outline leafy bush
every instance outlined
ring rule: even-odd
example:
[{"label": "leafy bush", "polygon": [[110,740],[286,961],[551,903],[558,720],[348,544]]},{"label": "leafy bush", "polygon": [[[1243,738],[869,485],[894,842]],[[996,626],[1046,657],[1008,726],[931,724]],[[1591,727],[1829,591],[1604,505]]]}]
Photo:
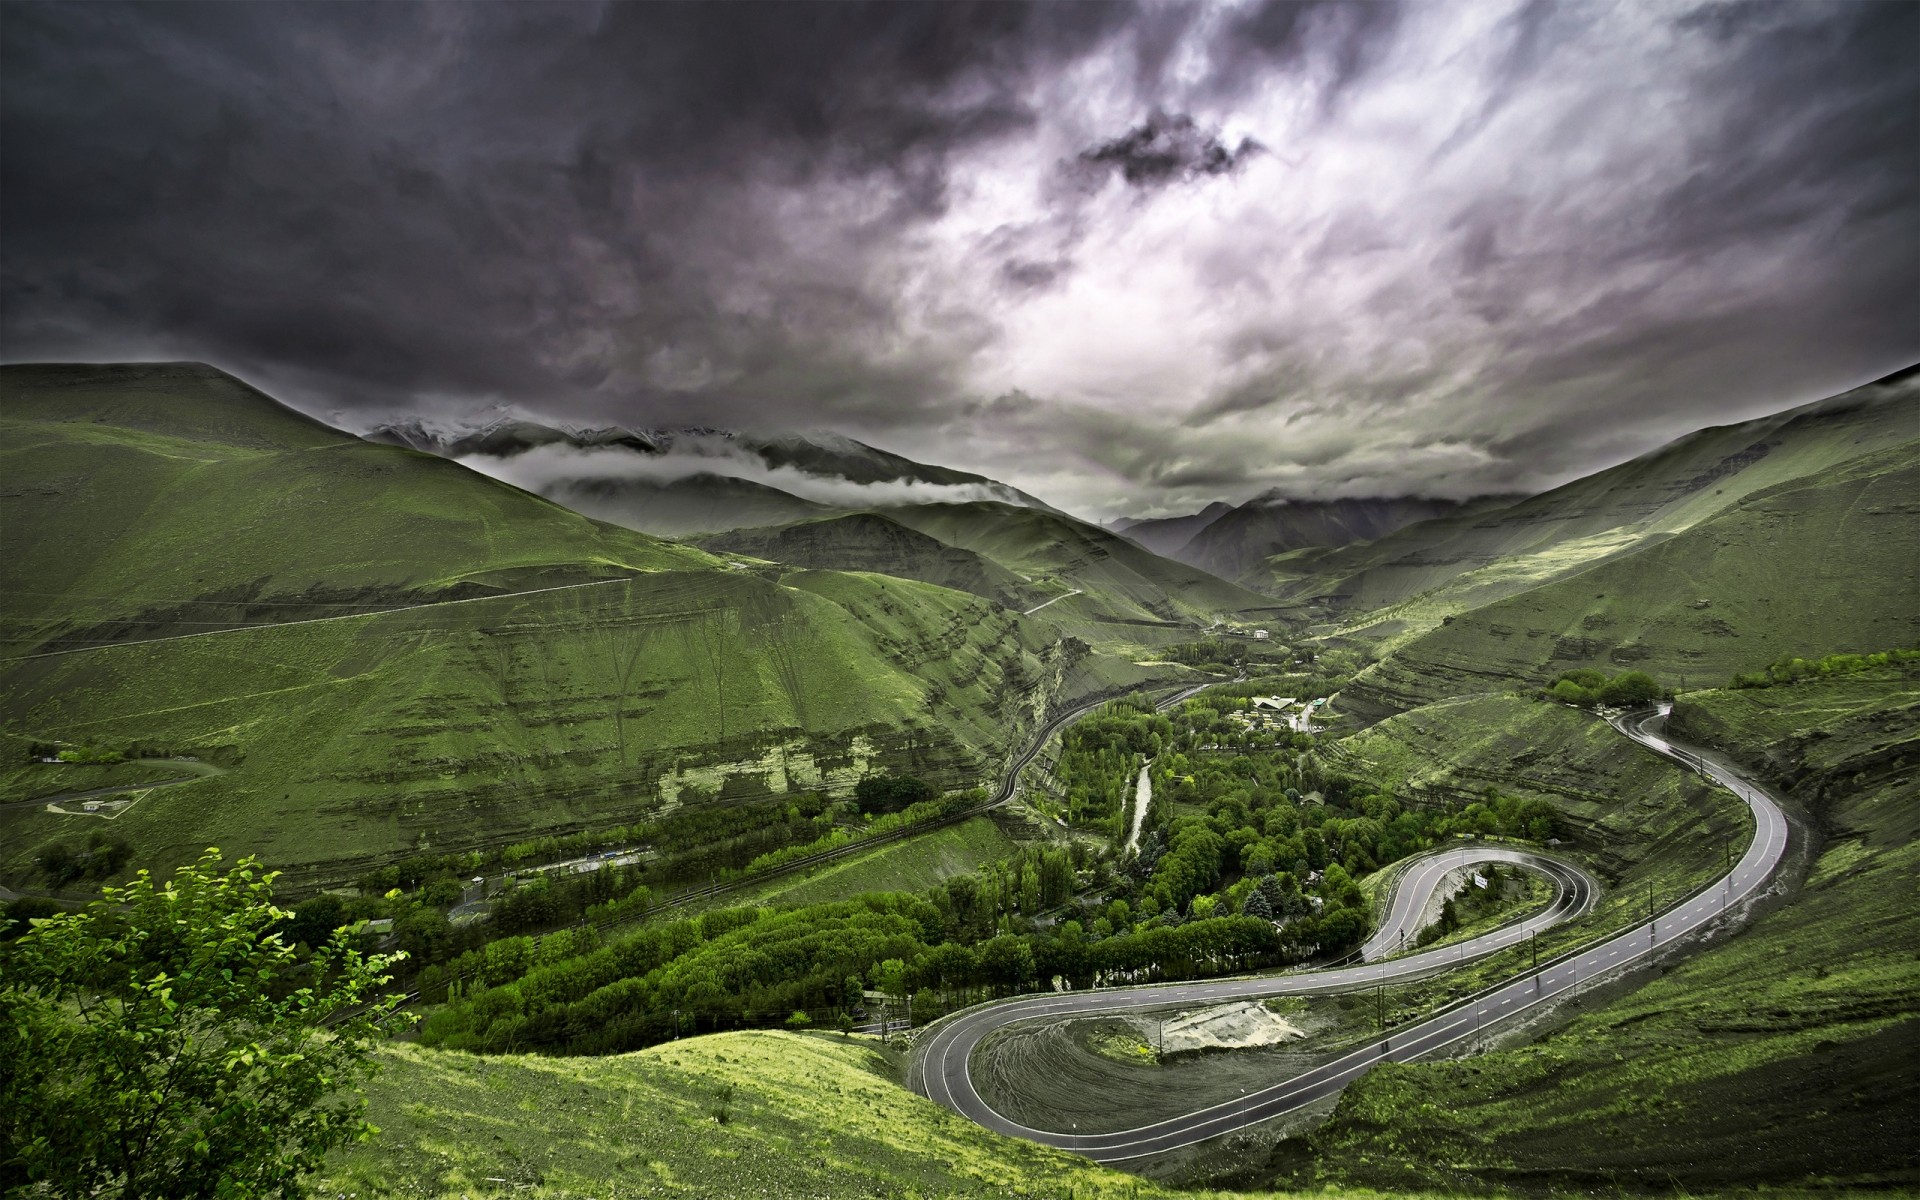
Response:
[{"label": "leafy bush", "polygon": [[335,1146],[369,1133],[360,1102],[335,1102],[334,1093],[374,1069],[369,1055],[396,998],[377,998],[390,959],[366,958],[336,939],[305,965],[275,931],[288,914],[271,903],[273,877],[248,858],[222,873],[217,849],[158,885],[146,872],[79,912],[54,915],[0,949],[0,1144],[7,1149],[0,1173],[8,1194],[72,1196],[255,1196],[304,1194],[299,1181]]},{"label": "leafy bush", "polygon": [[1852,674],[1872,669],[1920,662],[1920,649],[1896,649],[1866,655],[1850,654],[1833,654],[1814,660],[1784,655],[1762,671],[1737,675],[1730,682],[1731,687],[1737,689],[1763,688],[1783,684],[1790,684],[1806,678],[1823,678]]}]

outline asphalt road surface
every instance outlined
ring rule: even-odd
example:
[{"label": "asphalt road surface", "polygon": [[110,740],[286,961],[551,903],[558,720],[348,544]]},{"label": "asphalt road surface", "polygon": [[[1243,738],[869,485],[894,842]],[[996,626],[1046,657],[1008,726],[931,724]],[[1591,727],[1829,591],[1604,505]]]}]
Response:
[{"label": "asphalt road surface", "polygon": [[[1788,823],[1776,801],[1746,777],[1649,731],[1662,711],[1614,721],[1622,734],[1726,786],[1752,808],[1756,827],[1753,841],[1729,874],[1644,923],[1500,984],[1417,1024],[1402,1026],[1340,1058],[1238,1099],[1129,1130],[1093,1135],[1032,1128],[1000,1115],[976,1093],[969,1075],[971,1053],[984,1037],[1005,1025],[1039,1019],[1061,1020],[1134,1008],[1209,1004],[1297,993],[1349,990],[1424,976],[1526,939],[1548,913],[1453,946],[1360,965],[1263,977],[1020,997],[967,1009],[936,1022],[921,1036],[909,1074],[910,1087],[991,1130],[1076,1152],[1099,1162],[1123,1162],[1190,1146],[1299,1109],[1339,1091],[1378,1061],[1409,1062],[1475,1040],[1509,1022],[1696,932],[1765,888],[1787,849]],[[1573,875],[1562,877],[1567,890],[1549,911],[1559,921],[1591,904],[1590,893],[1579,909],[1571,908]],[[1401,886],[1416,888],[1419,871],[1402,876]]]}]

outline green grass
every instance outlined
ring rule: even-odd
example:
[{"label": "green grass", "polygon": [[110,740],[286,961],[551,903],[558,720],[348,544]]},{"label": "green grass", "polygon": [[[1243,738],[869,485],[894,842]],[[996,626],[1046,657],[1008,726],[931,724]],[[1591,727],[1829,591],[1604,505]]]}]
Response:
[{"label": "green grass", "polygon": [[779,879],[726,896],[725,905],[812,904],[850,899],[869,892],[918,891],[955,875],[968,874],[981,866],[1010,856],[1018,846],[992,818],[983,816],[842,859],[802,875]]},{"label": "green grass", "polygon": [[1752,493],[1723,511],[1678,533],[1568,576],[1480,607],[1394,647],[1386,660],[1362,673],[1342,695],[1342,708],[1365,717],[1377,717],[1438,698],[1524,683],[1544,684],[1562,671],[1582,667],[1643,670],[1669,688],[1697,687],[1786,654],[1868,651],[1920,643],[1920,620],[1908,548],[1920,543],[1920,441],[1853,458],[1798,480]]},{"label": "green grass", "polygon": [[604,1059],[481,1058],[396,1045],[383,1055],[387,1069],[368,1087],[371,1119],[382,1131],[372,1142],[336,1153],[311,1188],[315,1197],[569,1197],[860,1198],[1011,1197],[1125,1200],[1188,1196],[1035,1144],[995,1135],[893,1083],[896,1064],[865,1040],[759,1031],[709,1036]]},{"label": "green grass", "polygon": [[17,655],[61,637],[76,645],[111,638],[195,632],[226,623],[331,615],[362,605],[579,581],[635,571],[718,567],[706,553],[600,524],[446,461],[359,439],[297,414],[221,372],[190,363],[146,367],[0,367],[6,405],[0,420],[0,469],[9,481],[0,533],[0,643]]},{"label": "green grass", "polygon": [[[682,804],[780,807],[793,790],[845,791],[871,770],[911,771],[947,788],[993,784],[1005,753],[1052,705],[1154,676],[1123,658],[1060,646],[1052,631],[968,593],[880,574],[735,568],[705,552],[604,525],[430,455],[363,442],[299,415],[210,367],[5,367],[0,453],[11,487],[0,500],[1,634],[17,655],[0,663],[0,747],[19,756],[0,771],[0,803],[32,798],[43,783],[22,761],[31,740],[197,754],[230,770],[154,794],[114,822],[145,864],[165,868],[215,844],[286,869],[295,888],[343,881],[404,854],[490,848],[546,834],[628,824]],[[31,854],[78,819],[5,807],[0,879],[32,887]],[[17,657],[26,650],[117,642],[53,657]],[[367,614],[362,604],[420,606]]]},{"label": "green grass", "polygon": [[1332,1121],[1308,1141],[1280,1148],[1275,1182],[1411,1187],[1669,1189],[1920,1186],[1911,1132],[1920,1125],[1920,1093],[1910,1067],[1920,1053],[1920,917],[1911,901],[1919,888],[1920,749],[1914,735],[1920,678],[1889,670],[1879,678],[1812,681],[1764,690],[1702,693],[1683,698],[1680,723],[1792,789],[1789,797],[1807,806],[1819,833],[1819,853],[1797,893],[1737,936],[1600,1001],[1582,1003],[1569,1026],[1539,1043],[1462,1062],[1375,1070],[1348,1091]]},{"label": "green grass", "polygon": [[[892,520],[952,546],[971,551],[1032,582],[1033,604],[1080,588],[1084,594],[1064,599],[1034,615],[1053,621],[1082,622],[1093,628],[1118,623],[1119,628],[1097,639],[1130,638],[1125,622],[1168,622],[1204,626],[1220,614],[1273,608],[1274,601],[1171,559],[1162,558],[1108,531],[1050,512],[993,502],[909,506],[885,511]],[[1180,635],[1184,641],[1193,637],[1190,629]]]},{"label": "green grass", "polygon": [[1370,627],[1370,637],[1390,643],[1433,629],[1444,619],[1568,575],[1687,530],[1763,491],[1809,479],[1852,458],[1909,442],[1920,425],[1920,376],[1910,371],[1837,397],[1748,422],[1694,432],[1648,454],[1516,503],[1481,502],[1455,515],[1408,527],[1373,542],[1329,551],[1308,550],[1271,559],[1263,588],[1303,601],[1346,628]]}]

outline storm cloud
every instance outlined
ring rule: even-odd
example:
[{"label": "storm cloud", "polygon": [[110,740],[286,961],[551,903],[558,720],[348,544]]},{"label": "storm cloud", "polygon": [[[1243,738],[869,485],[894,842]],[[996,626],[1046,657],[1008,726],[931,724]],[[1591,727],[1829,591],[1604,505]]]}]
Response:
[{"label": "storm cloud", "polygon": [[1088,515],[1182,511],[1279,487],[1299,496],[1507,493],[1550,485],[1702,425],[1740,419],[1841,390],[1920,358],[1920,8],[1904,4],[1531,3],[943,4],[4,5],[0,18],[0,354],[9,359],[197,358],[223,366],[315,413],[357,425],[405,414],[457,419],[501,406],[580,423],[830,428],[917,458],[984,473]]}]

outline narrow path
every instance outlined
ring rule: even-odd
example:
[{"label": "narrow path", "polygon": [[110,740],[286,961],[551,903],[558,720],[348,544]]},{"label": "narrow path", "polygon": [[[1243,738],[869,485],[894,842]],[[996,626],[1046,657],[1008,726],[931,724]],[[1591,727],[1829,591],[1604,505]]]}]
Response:
[{"label": "narrow path", "polygon": [[1075,589],[1060,596],[1055,597],[1021,613],[1020,615],[1029,616],[1059,601],[1083,594],[1083,589]]},{"label": "narrow path", "polygon": [[1299,993],[1352,991],[1426,975],[1525,941],[1536,931],[1584,911],[1593,901],[1586,877],[1544,858],[1562,891],[1552,908],[1534,917],[1453,946],[1370,964],[1273,976],[1074,993],[1030,995],[963,1010],[929,1026],[916,1048],[907,1081],[916,1091],[994,1131],[1077,1152],[1099,1162],[1123,1162],[1194,1145],[1297,1110],[1336,1093],[1380,1061],[1410,1062],[1479,1037],[1715,923],[1767,887],[1787,848],[1789,825],[1777,801],[1744,775],[1649,730],[1670,709],[1664,705],[1657,713],[1612,721],[1621,734],[1727,787],[1751,807],[1756,836],[1730,873],[1641,924],[1560,956],[1320,1066],[1245,1097],[1137,1128],[1099,1135],[1036,1129],[1005,1117],[980,1098],[969,1076],[971,1053],[983,1038],[1008,1024],[1035,1019],[1061,1020],[1133,1008],[1212,1003]]},{"label": "narrow path", "polygon": [[1150,771],[1153,760],[1149,757],[1141,767],[1136,784],[1133,813],[1130,832],[1124,849],[1130,853],[1137,853],[1147,811],[1152,799]]}]

